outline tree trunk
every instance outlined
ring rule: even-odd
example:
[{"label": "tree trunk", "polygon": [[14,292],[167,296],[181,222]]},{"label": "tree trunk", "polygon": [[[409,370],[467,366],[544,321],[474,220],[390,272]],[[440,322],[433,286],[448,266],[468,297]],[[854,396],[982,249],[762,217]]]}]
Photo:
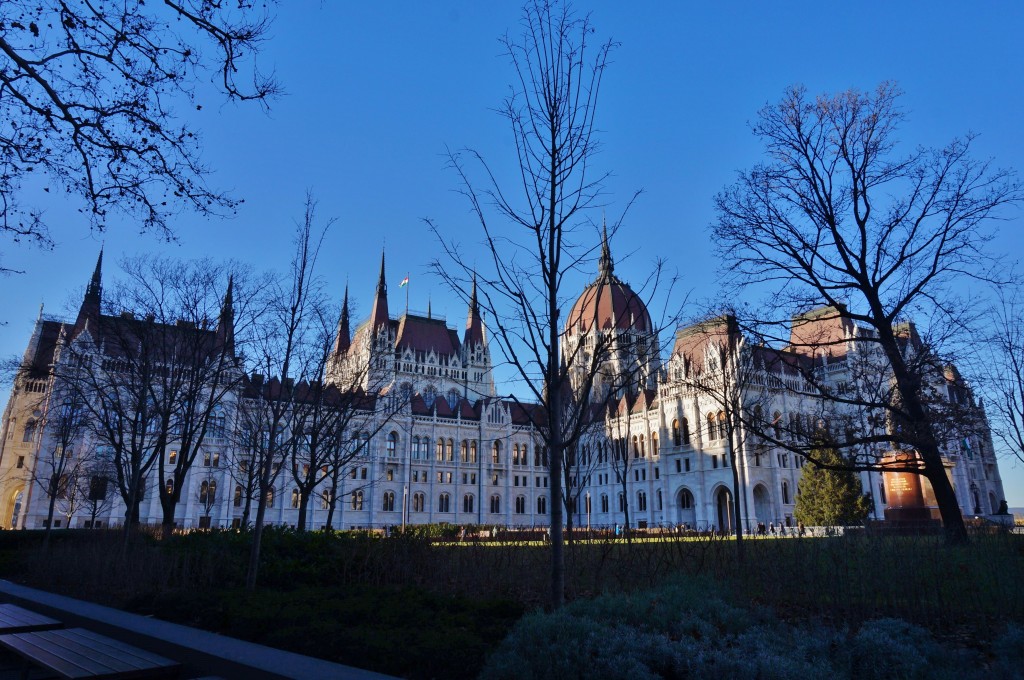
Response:
[{"label": "tree trunk", "polygon": [[49,498],[47,519],[44,536],[43,545],[44,551],[48,550],[49,546],[52,527],[55,510],[56,497],[56,493],[50,493]]},{"label": "tree trunk", "polygon": [[297,524],[297,531],[302,532],[306,530],[308,506],[309,502],[310,494],[300,488],[299,513]]},{"label": "tree trunk", "polygon": [[920,379],[912,374],[906,365],[891,327],[882,326],[879,331],[881,345],[892,370],[902,407],[906,412],[910,426],[914,428],[913,443],[924,464],[922,474],[931,484],[940,513],[948,542],[952,544],[963,544],[969,541],[966,529],[952,485],[946,474],[941,455],[930,421],[920,397]]},{"label": "tree trunk", "polygon": [[333,531],[333,520],[337,499],[338,475],[334,474],[332,477],[332,483],[330,501],[328,505],[328,512],[325,529],[329,531]]},{"label": "tree trunk", "polygon": [[252,544],[246,578],[246,590],[251,591],[255,590],[257,580],[262,537],[264,520],[266,508],[266,501],[257,502],[257,510],[252,540]]},{"label": "tree trunk", "polygon": [[171,538],[173,534],[175,521],[174,521],[176,506],[177,504],[172,494],[168,495],[161,494],[161,507],[162,511],[161,534],[163,540],[167,540]]},{"label": "tree trunk", "polygon": [[739,471],[737,465],[735,447],[732,438],[734,434],[730,433],[728,445],[730,465],[732,466],[733,487],[734,529],[737,551],[736,550],[737,564],[742,566],[745,558],[745,545],[743,539],[743,530],[741,516],[741,490],[739,476]]}]

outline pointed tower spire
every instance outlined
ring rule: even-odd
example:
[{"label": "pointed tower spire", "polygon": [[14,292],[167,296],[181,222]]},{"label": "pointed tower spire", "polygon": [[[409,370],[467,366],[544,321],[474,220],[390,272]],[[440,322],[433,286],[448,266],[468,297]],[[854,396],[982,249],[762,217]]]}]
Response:
[{"label": "pointed tower spire", "polygon": [[224,349],[225,353],[232,356],[234,352],[234,324],[233,301],[233,274],[230,274],[225,295],[220,314],[216,331],[216,341],[218,346]]},{"label": "pointed tower spire", "polygon": [[336,338],[333,350],[335,355],[340,355],[346,353],[349,349],[350,345],[349,322],[348,289],[348,284],[346,283],[341,313],[338,324]]},{"label": "pointed tower spire", "polygon": [[387,286],[385,276],[385,257],[383,249],[382,251],[380,273],[370,318],[370,328],[371,332],[376,333],[381,326],[387,326],[389,322],[389,317],[387,295]]},{"label": "pointed tower spire", "polygon": [[601,278],[610,278],[614,270],[614,264],[611,257],[608,236],[606,221],[603,226],[601,253],[599,261],[599,271]]},{"label": "pointed tower spire", "polygon": [[427,317],[428,319],[432,319],[432,301],[430,297],[428,295]]},{"label": "pointed tower spire", "polygon": [[94,272],[88,285],[75,324],[74,333],[75,337],[91,323],[94,328],[99,319],[102,296],[102,271],[103,247],[101,247]]},{"label": "pointed tower spire", "polygon": [[463,344],[468,347],[475,344],[484,345],[484,333],[482,320],[479,309],[477,294],[477,286],[476,275],[474,272],[466,326]]}]

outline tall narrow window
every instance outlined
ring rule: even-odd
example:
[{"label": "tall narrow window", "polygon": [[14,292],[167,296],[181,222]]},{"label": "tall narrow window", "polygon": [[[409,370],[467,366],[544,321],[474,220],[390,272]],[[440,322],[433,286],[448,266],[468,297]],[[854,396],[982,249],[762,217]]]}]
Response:
[{"label": "tall narrow window", "polygon": [[386,455],[389,457],[394,457],[396,453],[398,438],[397,432],[392,431],[387,435],[386,444]]}]

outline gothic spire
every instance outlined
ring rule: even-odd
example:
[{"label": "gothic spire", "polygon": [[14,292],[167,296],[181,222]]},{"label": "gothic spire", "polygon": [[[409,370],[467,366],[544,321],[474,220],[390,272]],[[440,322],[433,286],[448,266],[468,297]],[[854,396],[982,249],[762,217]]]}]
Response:
[{"label": "gothic spire", "polygon": [[466,326],[463,343],[465,347],[475,344],[484,345],[484,334],[483,325],[479,309],[477,294],[477,288],[476,275],[474,272]]},{"label": "gothic spire", "polygon": [[346,283],[341,313],[338,324],[336,338],[334,346],[334,354],[338,355],[346,353],[350,347],[349,328],[348,284]]},{"label": "gothic spire", "polygon": [[614,264],[611,257],[606,223],[604,223],[603,228],[601,252],[599,263],[599,272],[601,278],[610,278],[614,270]]},{"label": "gothic spire", "polygon": [[233,274],[230,274],[225,295],[220,314],[216,331],[216,340],[219,347],[222,347],[227,354],[233,355],[234,351],[234,323],[233,300]]},{"label": "gothic spire", "polygon": [[376,333],[381,326],[387,326],[389,322],[389,316],[387,296],[387,286],[385,276],[385,257],[382,249],[380,273],[370,318],[370,329],[372,333]]},{"label": "gothic spire", "polygon": [[99,319],[102,296],[102,273],[103,248],[102,245],[91,280],[87,287],[75,324],[74,335],[79,333],[91,324],[95,327]]}]

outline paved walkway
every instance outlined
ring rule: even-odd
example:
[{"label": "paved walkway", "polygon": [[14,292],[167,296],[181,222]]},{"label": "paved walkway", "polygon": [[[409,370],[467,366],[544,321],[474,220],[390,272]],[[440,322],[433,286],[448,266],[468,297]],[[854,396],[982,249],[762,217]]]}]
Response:
[{"label": "paved walkway", "polygon": [[[285,678],[337,680],[395,680],[389,676],[284,651],[180,625],[145,617],[0,580],[0,601],[7,601],[60,620],[68,626],[82,627],[180,662],[185,666],[182,678],[213,675],[240,680],[275,680]],[[0,650],[0,680],[20,677],[21,664],[16,656]],[[36,673],[32,678],[45,677]]]}]

